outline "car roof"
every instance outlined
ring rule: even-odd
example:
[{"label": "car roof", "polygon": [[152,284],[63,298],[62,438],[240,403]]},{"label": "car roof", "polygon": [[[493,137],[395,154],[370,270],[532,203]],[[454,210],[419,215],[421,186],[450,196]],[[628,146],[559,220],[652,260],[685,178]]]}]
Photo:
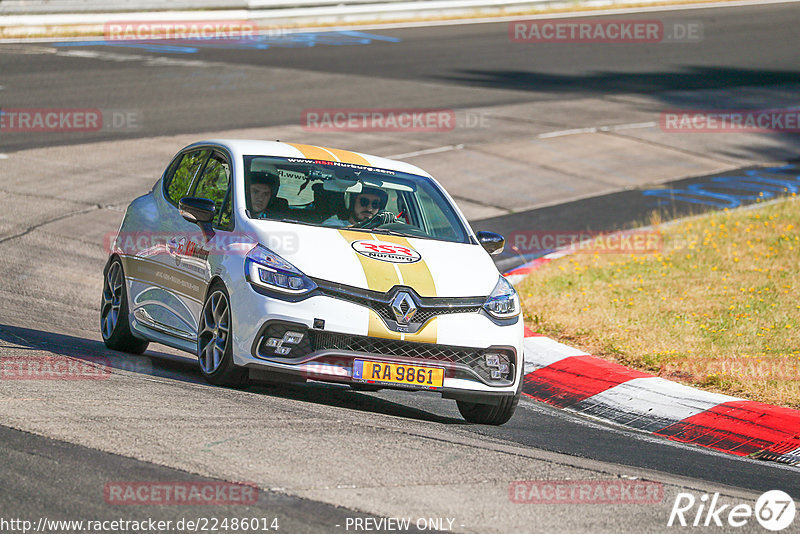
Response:
[{"label": "car roof", "polygon": [[246,155],[257,155],[299,158],[339,162],[364,165],[433,178],[427,172],[411,164],[382,157],[347,150],[303,144],[274,141],[233,139],[213,139],[196,143],[190,146],[211,144],[220,145],[228,149],[232,156],[239,158]]}]

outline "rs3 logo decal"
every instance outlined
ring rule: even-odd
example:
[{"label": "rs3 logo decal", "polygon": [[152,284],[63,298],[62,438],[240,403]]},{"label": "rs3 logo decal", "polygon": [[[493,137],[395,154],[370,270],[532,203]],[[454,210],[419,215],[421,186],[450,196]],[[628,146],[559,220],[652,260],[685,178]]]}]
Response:
[{"label": "rs3 logo decal", "polygon": [[354,241],[351,245],[356,252],[362,255],[376,260],[394,263],[413,263],[421,260],[421,255],[415,250],[404,246],[386,242],[371,240],[362,240],[358,241]]}]

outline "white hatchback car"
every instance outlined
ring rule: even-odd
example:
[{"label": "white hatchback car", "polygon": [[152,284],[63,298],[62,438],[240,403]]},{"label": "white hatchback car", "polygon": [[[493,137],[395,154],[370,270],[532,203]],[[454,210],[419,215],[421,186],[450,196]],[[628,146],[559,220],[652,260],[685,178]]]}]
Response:
[{"label": "white hatchback car", "polygon": [[289,143],[239,140],[217,140],[195,143],[178,152],[150,193],[135,199],[127,209],[104,271],[101,324],[103,340],[112,349],[140,353],[153,341],[197,354],[202,373],[211,384],[236,386],[246,383],[250,373],[280,379],[337,382],[364,389],[396,388],[433,391],[457,401],[458,409],[468,422],[503,425],[513,414],[519,399],[523,366],[523,328],[518,297],[512,286],[500,275],[489,254],[503,249],[503,237],[489,232],[474,233],[452,199],[430,175],[410,164],[343,150]]}]

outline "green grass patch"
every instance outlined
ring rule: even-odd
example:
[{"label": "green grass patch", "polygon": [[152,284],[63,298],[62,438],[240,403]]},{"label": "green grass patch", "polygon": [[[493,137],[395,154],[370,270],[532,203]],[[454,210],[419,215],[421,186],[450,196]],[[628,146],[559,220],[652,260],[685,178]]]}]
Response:
[{"label": "green grass patch", "polygon": [[577,253],[544,265],[518,286],[526,322],[532,329],[578,347],[592,354],[687,384],[755,400],[800,408],[800,228],[800,200],[793,197],[751,209],[722,211],[655,228],[663,235],[664,249],[652,254],[615,254]]}]

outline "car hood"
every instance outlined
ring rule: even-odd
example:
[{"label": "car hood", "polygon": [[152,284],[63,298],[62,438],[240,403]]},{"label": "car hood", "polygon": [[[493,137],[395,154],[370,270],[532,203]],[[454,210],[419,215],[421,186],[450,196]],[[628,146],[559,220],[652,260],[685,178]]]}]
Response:
[{"label": "car hood", "polygon": [[398,285],[411,287],[422,297],[460,297],[489,295],[497,283],[499,273],[490,256],[480,245],[456,243],[409,237],[399,237],[367,232],[270,221],[256,221],[255,228],[258,240],[309,276],[313,278],[384,292]]}]

